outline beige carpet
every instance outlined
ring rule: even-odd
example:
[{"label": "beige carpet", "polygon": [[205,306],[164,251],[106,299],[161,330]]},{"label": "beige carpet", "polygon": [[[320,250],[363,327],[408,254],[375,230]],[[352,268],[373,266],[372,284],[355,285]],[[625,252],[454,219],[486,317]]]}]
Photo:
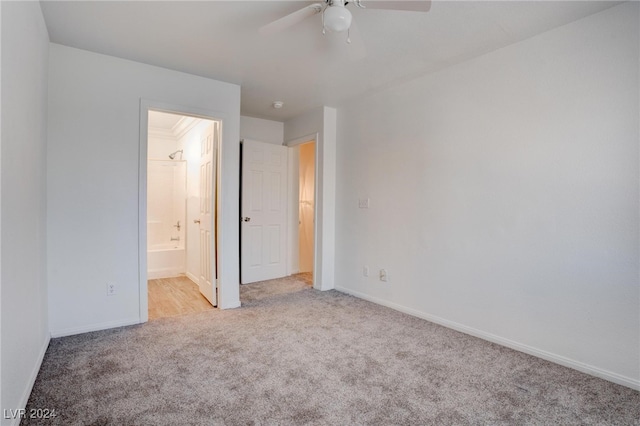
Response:
[{"label": "beige carpet", "polygon": [[241,286],[242,309],[223,311],[218,310],[158,320],[142,325],[108,330],[52,340],[27,407],[56,409],[58,416],[52,421],[22,422],[26,424],[84,425],[335,425],[356,424],[385,425],[475,425],[500,424],[625,425],[640,424],[640,394],[635,391],[334,291],[317,292],[305,280],[296,277]]}]

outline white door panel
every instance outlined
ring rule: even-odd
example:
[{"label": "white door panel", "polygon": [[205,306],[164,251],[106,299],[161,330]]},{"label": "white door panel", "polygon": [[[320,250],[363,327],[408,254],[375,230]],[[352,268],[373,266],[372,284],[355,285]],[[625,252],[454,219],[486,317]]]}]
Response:
[{"label": "white door panel", "polygon": [[199,290],[213,306],[217,305],[216,282],[216,252],[214,243],[215,235],[215,203],[217,183],[217,170],[216,166],[217,156],[217,147],[218,123],[214,122],[208,127],[201,140],[200,183],[200,258]]},{"label": "white door panel", "polygon": [[286,189],[287,167],[287,148],[283,146],[245,140],[243,144],[241,219],[241,283],[246,284],[252,282],[282,277],[286,275]]}]

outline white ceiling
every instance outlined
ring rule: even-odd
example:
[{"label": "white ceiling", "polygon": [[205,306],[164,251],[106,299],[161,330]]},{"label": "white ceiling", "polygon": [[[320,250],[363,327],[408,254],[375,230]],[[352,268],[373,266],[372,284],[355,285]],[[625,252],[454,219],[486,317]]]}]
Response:
[{"label": "white ceiling", "polygon": [[[352,34],[353,44],[345,44],[345,34],[321,34],[321,15],[316,15],[281,33],[266,37],[258,33],[259,27],[313,2],[305,1],[129,1],[58,1],[42,0],[42,9],[52,42],[242,85],[242,115],[283,121],[320,105],[337,106],[350,99],[483,54],[603,10],[619,3],[611,1],[532,1],[526,2],[504,1],[434,1],[429,13],[376,10],[361,10],[349,5],[360,34]],[[285,107],[278,111],[271,106],[274,100],[284,100]]]}]

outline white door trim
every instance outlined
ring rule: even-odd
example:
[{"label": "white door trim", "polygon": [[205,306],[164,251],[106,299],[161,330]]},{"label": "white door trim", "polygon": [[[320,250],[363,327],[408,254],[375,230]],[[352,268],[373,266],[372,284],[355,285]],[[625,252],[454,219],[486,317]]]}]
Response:
[{"label": "white door trim", "polygon": [[[298,138],[294,139],[285,143],[286,146],[291,147],[311,142],[317,143],[319,137],[319,133],[317,132]],[[316,155],[317,153],[317,147],[316,149]]]},{"label": "white door trim", "polygon": [[[285,142],[285,146],[292,148],[307,143],[314,142],[314,227],[313,231],[314,237],[313,287],[319,289],[321,288],[321,283],[317,281],[317,271],[319,267],[318,263],[322,261],[318,256],[318,252],[322,238],[318,231],[318,211],[317,204],[319,177],[319,133],[317,132]],[[290,182],[288,185],[290,202],[288,223],[289,227],[288,231],[289,235],[297,235],[296,231],[299,218],[297,205],[293,207],[293,200],[298,200],[299,195],[293,193],[294,186],[290,183],[294,179],[299,179],[299,176],[295,176],[291,167],[289,168]],[[293,248],[298,246],[289,238],[290,243],[288,250],[288,267],[291,271],[291,264],[294,256],[293,252]]]},{"label": "white door trim", "polygon": [[[138,212],[138,239],[139,311],[140,323],[148,322],[147,249],[147,176],[148,144],[148,114],[149,110],[178,114],[221,122],[221,141],[224,128],[224,122],[227,118],[227,114],[223,113],[185,106],[154,101],[141,98],[140,103],[139,169]],[[223,226],[220,226],[220,232],[216,236],[219,248],[221,248]],[[224,291],[218,291],[218,307],[220,307]],[[219,272],[218,289],[223,286],[222,276]],[[216,254],[218,258],[218,264],[222,270],[220,250]],[[218,166],[221,171],[220,164],[220,151],[218,157]],[[216,214],[220,215],[220,207]]]}]

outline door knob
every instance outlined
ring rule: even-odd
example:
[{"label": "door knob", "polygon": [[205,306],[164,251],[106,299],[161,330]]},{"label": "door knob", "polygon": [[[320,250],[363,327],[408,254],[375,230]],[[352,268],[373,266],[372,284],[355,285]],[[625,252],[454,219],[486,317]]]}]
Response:
[{"label": "door knob", "polygon": [[193,222],[199,224],[202,222],[198,219],[194,219]]},{"label": "door knob", "polygon": [[252,219],[249,217],[244,217],[240,219],[245,222],[248,222]]}]

